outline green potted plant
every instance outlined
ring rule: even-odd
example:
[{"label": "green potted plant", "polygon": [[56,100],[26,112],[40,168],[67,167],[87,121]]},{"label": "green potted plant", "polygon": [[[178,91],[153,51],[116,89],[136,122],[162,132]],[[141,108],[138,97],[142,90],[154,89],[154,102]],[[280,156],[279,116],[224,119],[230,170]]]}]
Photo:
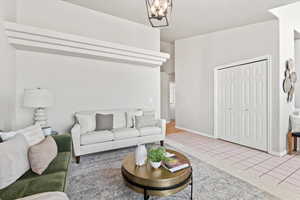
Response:
[{"label": "green potted plant", "polygon": [[166,155],[165,157],[165,152],[166,152],[164,148],[163,147],[159,147],[157,148],[151,148],[148,153],[148,158],[150,163],[153,168],[157,169],[161,166],[162,162],[163,161],[167,160]]}]

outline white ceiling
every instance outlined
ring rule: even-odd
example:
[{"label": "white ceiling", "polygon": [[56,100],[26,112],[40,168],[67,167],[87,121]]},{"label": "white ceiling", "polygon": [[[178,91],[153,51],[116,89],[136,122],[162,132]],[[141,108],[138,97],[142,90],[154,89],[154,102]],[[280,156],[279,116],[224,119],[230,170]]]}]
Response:
[{"label": "white ceiling", "polygon": [[[169,28],[163,29],[161,31],[162,40],[167,41],[173,41],[182,38],[229,28],[270,20],[274,18],[268,11],[269,9],[283,5],[295,2],[300,0],[174,0],[173,16],[171,20],[171,25]],[[149,25],[146,12],[145,4],[145,0],[66,0],[66,1],[116,16],[140,23]]]}]

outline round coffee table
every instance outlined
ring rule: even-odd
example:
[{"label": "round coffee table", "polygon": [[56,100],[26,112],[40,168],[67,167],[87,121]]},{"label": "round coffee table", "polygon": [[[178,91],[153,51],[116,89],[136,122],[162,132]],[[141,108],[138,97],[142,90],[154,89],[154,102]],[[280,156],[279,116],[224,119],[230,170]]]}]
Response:
[{"label": "round coffee table", "polygon": [[[193,197],[193,186],[192,169],[191,165],[189,167],[176,172],[172,173],[163,167],[156,169],[152,168],[149,163],[143,166],[139,167],[135,165],[135,158],[134,153],[128,154],[123,161],[121,170],[125,182],[127,186],[136,192],[144,194],[144,199],[148,200],[150,196],[168,196],[176,193],[184,189],[190,185],[191,187],[191,200]],[[166,151],[174,154],[181,159],[186,161],[190,164],[189,159],[181,153],[171,150]]]}]

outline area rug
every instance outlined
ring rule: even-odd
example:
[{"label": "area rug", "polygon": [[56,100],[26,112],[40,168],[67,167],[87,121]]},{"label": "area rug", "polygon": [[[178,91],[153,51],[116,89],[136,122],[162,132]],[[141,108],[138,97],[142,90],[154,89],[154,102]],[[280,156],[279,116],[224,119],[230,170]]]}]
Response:
[{"label": "area rug", "polygon": [[[129,153],[135,151],[135,148],[128,148],[85,156],[82,156],[80,165],[73,162],[70,167],[69,180],[69,184],[67,193],[71,200],[143,200],[143,195],[134,192],[125,186],[121,174],[120,168],[123,158]],[[193,167],[194,187],[194,191],[193,195],[195,200],[267,200],[277,200],[278,198],[250,184],[216,168],[196,158],[189,155],[186,155],[191,161]],[[174,195],[167,197],[150,197],[154,200],[181,200],[190,199],[190,187]],[[177,150],[169,146],[168,148]]]}]

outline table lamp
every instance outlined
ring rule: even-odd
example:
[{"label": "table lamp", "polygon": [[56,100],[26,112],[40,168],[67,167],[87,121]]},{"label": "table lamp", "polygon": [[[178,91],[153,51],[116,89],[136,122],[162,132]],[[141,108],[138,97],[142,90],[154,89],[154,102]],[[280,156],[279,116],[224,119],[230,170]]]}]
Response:
[{"label": "table lamp", "polygon": [[24,106],[26,107],[35,108],[34,119],[34,123],[36,124],[40,124],[42,128],[48,127],[47,126],[47,117],[45,108],[50,107],[53,105],[53,101],[54,102],[52,93],[49,90],[45,89],[38,88],[34,89],[25,89],[24,98]]}]

